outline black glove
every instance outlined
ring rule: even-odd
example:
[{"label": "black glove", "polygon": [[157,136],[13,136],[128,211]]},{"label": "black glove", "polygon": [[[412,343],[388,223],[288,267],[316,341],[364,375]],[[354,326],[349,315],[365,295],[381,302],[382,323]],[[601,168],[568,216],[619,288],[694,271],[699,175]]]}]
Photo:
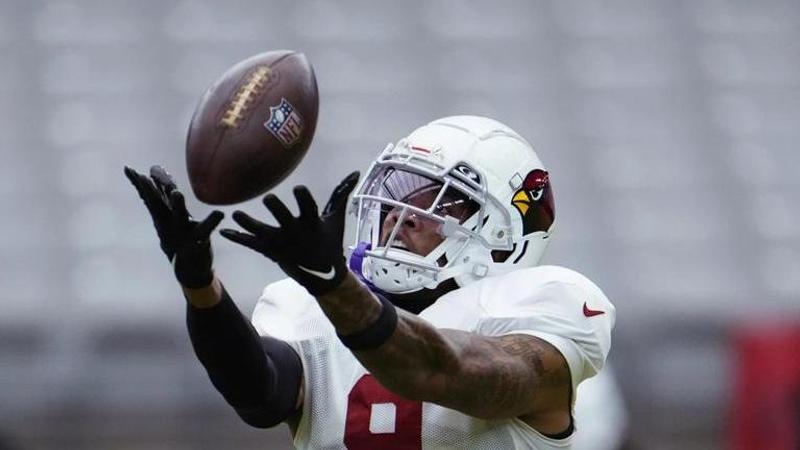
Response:
[{"label": "black glove", "polygon": [[342,245],[347,198],[358,182],[359,172],[352,172],[335,189],[320,217],[316,203],[306,186],[298,186],[293,189],[299,207],[300,215],[295,218],[283,203],[274,194],[267,194],[262,201],[278,222],[281,227],[273,227],[258,221],[241,211],[234,211],[233,219],[250,234],[230,229],[223,229],[219,232],[230,240],[255,250],[276,262],[284,272],[303,286],[314,296],[320,296],[339,286],[347,273],[347,269]]},{"label": "black glove", "polygon": [[135,187],[151,215],[160,240],[160,246],[172,264],[178,281],[185,287],[197,289],[210,285],[213,279],[212,262],[213,258],[209,238],[211,233],[224,217],[223,212],[216,210],[212,212],[201,222],[194,221],[186,208],[184,198],[170,175],[161,166],[151,166],[149,178],[126,166],[124,170],[126,176]]}]

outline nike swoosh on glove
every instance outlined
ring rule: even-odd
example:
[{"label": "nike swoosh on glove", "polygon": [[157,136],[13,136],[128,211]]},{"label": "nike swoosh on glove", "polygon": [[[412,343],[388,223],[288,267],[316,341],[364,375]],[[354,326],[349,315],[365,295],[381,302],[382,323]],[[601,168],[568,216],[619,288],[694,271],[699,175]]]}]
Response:
[{"label": "nike swoosh on glove", "polygon": [[317,204],[307,187],[301,185],[294,188],[293,192],[299,208],[299,217],[294,217],[283,202],[272,194],[267,194],[263,199],[263,203],[276,219],[280,227],[267,225],[238,210],[234,212],[232,219],[248,233],[230,229],[221,229],[220,234],[232,241],[250,248],[262,254],[277,263],[285,273],[307,289],[309,293],[317,297],[330,291],[339,286],[348,272],[343,250],[344,223],[348,197],[355,187],[360,173],[356,171],[347,176],[334,190],[321,215],[318,212]]}]

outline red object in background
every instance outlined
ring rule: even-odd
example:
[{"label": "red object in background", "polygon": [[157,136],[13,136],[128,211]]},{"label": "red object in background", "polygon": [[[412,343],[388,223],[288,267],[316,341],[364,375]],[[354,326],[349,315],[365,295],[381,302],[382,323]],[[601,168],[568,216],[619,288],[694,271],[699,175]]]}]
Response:
[{"label": "red object in background", "polygon": [[735,395],[732,414],[732,426],[730,430],[731,448],[737,450],[800,450],[800,321],[789,324],[767,324],[742,327],[735,332],[737,365],[735,375]]}]

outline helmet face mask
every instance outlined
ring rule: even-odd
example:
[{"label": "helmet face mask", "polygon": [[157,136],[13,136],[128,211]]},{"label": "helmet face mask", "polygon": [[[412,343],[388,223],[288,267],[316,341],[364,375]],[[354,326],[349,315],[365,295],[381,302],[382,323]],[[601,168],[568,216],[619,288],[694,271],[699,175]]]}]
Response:
[{"label": "helmet face mask", "polygon": [[[527,143],[505,126],[489,119],[459,116],[439,120],[417,130],[394,145],[388,145],[371,166],[356,189],[353,202],[358,217],[355,248],[358,252],[359,267],[354,267],[367,281],[383,291],[400,294],[435,288],[442,281],[452,278],[461,286],[481,278],[530,264],[533,256],[537,263],[546,244],[552,222],[552,195],[549,191],[549,181],[534,152]],[[545,220],[536,227],[545,229],[523,235],[523,223],[528,210],[538,210],[534,203],[549,199],[550,223]],[[521,161],[507,160],[500,151],[504,143],[518,153]],[[469,125],[493,129],[488,133],[470,129]],[[534,165],[545,177],[532,178]],[[535,187],[539,191],[527,194],[526,187]]]}]

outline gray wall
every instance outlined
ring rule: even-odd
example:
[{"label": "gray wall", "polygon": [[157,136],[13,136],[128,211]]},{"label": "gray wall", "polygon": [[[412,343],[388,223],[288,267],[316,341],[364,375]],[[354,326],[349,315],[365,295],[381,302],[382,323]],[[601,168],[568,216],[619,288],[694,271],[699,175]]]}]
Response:
[{"label": "gray wall", "polygon": [[[580,270],[601,285],[618,307],[618,326],[612,358],[631,414],[633,442],[637,448],[710,448],[724,446],[733,363],[727,336],[732,328],[752,318],[800,317],[800,177],[800,3],[792,0],[617,0],[598,2],[566,0],[343,2],[235,1],[6,1],[0,2],[0,414],[0,429],[18,449],[135,449],[288,448],[287,430],[257,431],[240,424],[213,389],[191,354],[184,327],[182,300],[144,208],[121,173],[125,163],[142,170],[154,163],[164,164],[187,187],[182,148],[189,117],[204,88],[235,61],[267,49],[290,48],[304,51],[315,66],[322,99],[316,139],[303,164],[275,191],[285,196],[294,184],[305,183],[321,199],[352,168],[365,167],[384,145],[437,116],[461,113],[489,115],[506,123],[531,140],[552,173],[558,212],[558,233],[546,261]],[[282,274],[264,258],[217,239],[217,269],[242,309],[250,312],[262,286]],[[261,204],[253,200],[242,208],[263,217]],[[192,200],[189,207],[200,217],[210,209]]]}]

